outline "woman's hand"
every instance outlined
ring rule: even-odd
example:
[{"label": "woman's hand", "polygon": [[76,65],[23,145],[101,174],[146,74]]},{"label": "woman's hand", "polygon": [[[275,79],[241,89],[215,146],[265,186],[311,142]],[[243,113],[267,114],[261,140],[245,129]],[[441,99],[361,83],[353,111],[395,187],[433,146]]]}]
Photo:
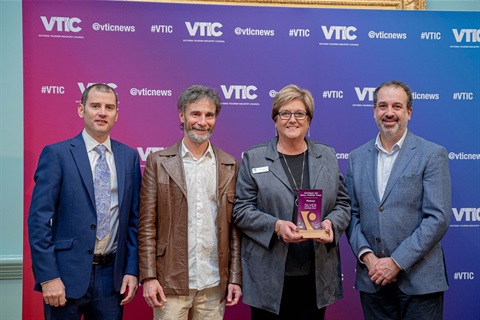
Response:
[{"label": "woman's hand", "polygon": [[306,241],[308,239],[304,239],[303,236],[297,233],[299,229],[298,228],[295,224],[289,221],[282,220],[278,220],[276,226],[277,234],[279,238],[282,238],[285,243],[297,243]]},{"label": "woman's hand", "polygon": [[324,219],[321,224],[321,228],[324,230],[326,235],[322,237],[315,239],[314,240],[320,243],[332,243],[334,239],[334,233],[333,226],[331,220],[327,219]]}]

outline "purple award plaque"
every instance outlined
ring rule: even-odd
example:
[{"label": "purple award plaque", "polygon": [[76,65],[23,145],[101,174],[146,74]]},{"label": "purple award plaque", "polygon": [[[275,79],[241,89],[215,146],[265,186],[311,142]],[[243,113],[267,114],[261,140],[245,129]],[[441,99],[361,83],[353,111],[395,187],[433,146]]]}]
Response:
[{"label": "purple award plaque", "polygon": [[299,233],[305,238],[319,238],[325,236],[325,231],[321,229],[322,213],[322,190],[299,190],[298,200],[297,226],[299,229]]}]

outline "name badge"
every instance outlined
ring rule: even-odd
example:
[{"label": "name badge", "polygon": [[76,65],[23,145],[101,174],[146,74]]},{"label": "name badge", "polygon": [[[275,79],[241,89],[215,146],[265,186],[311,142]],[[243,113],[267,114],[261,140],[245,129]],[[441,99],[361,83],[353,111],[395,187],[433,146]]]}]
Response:
[{"label": "name badge", "polygon": [[264,167],[252,168],[252,173],[254,174],[268,172],[269,170],[268,166],[266,166]]}]

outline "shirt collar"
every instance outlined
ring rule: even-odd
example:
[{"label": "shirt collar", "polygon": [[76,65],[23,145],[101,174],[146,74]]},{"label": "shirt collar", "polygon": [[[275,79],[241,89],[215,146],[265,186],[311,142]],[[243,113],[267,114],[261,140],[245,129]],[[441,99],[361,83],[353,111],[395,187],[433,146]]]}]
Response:
[{"label": "shirt collar", "polygon": [[[82,132],[82,136],[84,140],[86,146],[87,152],[89,152],[93,150],[99,143],[92,137],[87,133],[85,129]],[[111,140],[109,135],[106,140],[101,144],[104,145],[110,153],[113,153],[111,147]]]},{"label": "shirt collar", "polygon": [[392,151],[389,153],[383,146],[380,139],[380,133],[378,134],[377,135],[375,142],[375,146],[378,151],[381,151],[387,154],[391,154],[399,150],[400,150],[404,143],[407,133],[408,129],[406,129],[404,133],[398,142],[394,144],[393,148],[392,146]]},{"label": "shirt collar", "polygon": [[[182,139],[181,148],[180,146],[180,151],[182,158],[188,157],[195,158],[185,145],[184,143],[184,139]],[[209,140],[208,142],[208,146],[206,151],[203,156],[199,159],[196,160],[199,160],[205,157],[213,158],[213,149],[211,144]]]}]

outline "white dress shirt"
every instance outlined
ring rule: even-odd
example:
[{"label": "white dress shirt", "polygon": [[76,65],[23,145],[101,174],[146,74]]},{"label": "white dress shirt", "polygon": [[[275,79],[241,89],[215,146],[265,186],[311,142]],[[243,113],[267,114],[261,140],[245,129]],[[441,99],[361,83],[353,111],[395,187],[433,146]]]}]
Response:
[{"label": "white dress shirt", "polygon": [[380,135],[378,134],[375,142],[375,146],[378,150],[377,163],[377,186],[380,200],[382,199],[384,192],[392,170],[393,166],[406,137],[407,131],[406,129],[403,135],[398,142],[394,144],[391,152],[388,152],[383,146],[380,139]]},{"label": "white dress shirt", "polygon": [[[96,238],[95,254],[106,254],[115,252],[117,247],[118,229],[119,220],[118,217],[118,187],[116,169],[113,151],[111,147],[111,141],[109,136],[103,144],[107,149],[106,154],[106,159],[110,170],[111,182],[111,192],[110,215],[110,231],[105,238],[100,241]],[[87,133],[84,128],[82,135],[85,143],[88,156],[92,172],[92,177],[94,177],[95,166],[97,161],[100,156],[94,149],[99,143]]]},{"label": "white dress shirt", "polygon": [[218,285],[220,281],[218,262],[218,246],[216,230],[217,206],[216,191],[217,185],[216,160],[210,143],[205,153],[200,159],[196,159],[188,150],[182,140],[181,152],[185,173],[187,188],[188,212],[188,236],[189,288],[200,290]]}]

